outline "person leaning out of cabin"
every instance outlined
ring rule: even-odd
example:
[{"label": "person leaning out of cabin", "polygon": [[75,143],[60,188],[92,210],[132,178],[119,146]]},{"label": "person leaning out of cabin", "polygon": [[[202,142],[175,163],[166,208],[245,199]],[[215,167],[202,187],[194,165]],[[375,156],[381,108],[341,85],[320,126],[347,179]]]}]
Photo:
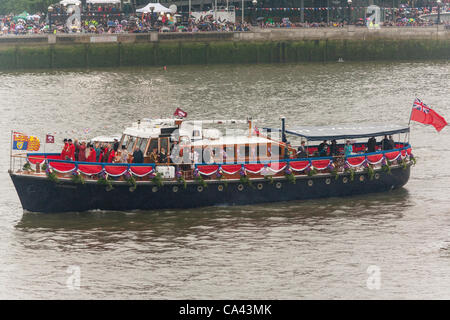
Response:
[{"label": "person leaning out of cabin", "polygon": [[352,154],[353,152],[353,146],[351,144],[350,140],[347,140],[345,145],[344,148],[344,153],[345,157],[346,157]]},{"label": "person leaning out of cabin", "polygon": [[139,147],[135,147],[135,151],[133,153],[133,163],[143,163],[144,157],[143,159],[143,154]]},{"label": "person leaning out of cabin", "polygon": [[168,157],[167,159],[167,154],[164,148],[161,148],[161,150],[158,158],[158,162],[161,163],[167,163]]},{"label": "person leaning out of cabin", "polygon": [[367,151],[368,153],[372,153],[376,151],[376,139],[375,137],[371,137],[368,141],[367,146]]},{"label": "person leaning out of cabin", "polygon": [[150,157],[149,161],[151,162],[149,163],[157,163],[158,161],[158,157],[157,148],[153,148],[152,152],[151,152],[149,157]]}]

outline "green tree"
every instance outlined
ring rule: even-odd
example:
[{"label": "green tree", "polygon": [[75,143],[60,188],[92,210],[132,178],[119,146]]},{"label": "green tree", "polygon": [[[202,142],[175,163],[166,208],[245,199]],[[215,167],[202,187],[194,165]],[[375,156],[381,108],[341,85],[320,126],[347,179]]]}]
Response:
[{"label": "green tree", "polygon": [[4,14],[3,15],[12,13],[14,14],[18,14],[24,11],[31,13],[42,12],[47,12],[48,6],[59,1],[55,0],[0,0],[0,14]]}]

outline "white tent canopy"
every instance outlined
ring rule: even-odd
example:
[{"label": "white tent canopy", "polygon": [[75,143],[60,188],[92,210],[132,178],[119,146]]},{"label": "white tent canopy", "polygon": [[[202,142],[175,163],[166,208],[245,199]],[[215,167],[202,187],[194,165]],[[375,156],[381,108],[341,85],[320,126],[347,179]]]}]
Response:
[{"label": "white tent canopy", "polygon": [[88,5],[89,3],[94,4],[119,4],[122,2],[119,0],[87,0]]},{"label": "white tent canopy", "polygon": [[58,3],[65,6],[70,5],[80,5],[81,3],[81,1],[79,0],[63,0]]},{"label": "white tent canopy", "polygon": [[171,9],[165,7],[159,3],[149,3],[144,7],[140,9],[137,9],[136,12],[141,13],[149,13],[153,10],[154,13],[172,13]]}]

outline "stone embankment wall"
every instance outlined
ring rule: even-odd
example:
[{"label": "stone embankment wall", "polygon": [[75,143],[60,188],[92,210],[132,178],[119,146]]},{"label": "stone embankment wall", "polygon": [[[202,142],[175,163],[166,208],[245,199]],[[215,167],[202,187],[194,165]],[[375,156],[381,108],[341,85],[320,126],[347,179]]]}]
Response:
[{"label": "stone embankment wall", "polygon": [[253,32],[219,33],[163,33],[104,35],[44,35],[22,36],[0,36],[0,70],[79,68],[94,68],[128,66],[153,66],[199,64],[236,63],[281,63],[337,61],[341,58],[346,61],[450,59],[450,31],[443,26],[419,28],[383,28],[379,30],[369,30],[363,27],[294,29],[259,29]]}]

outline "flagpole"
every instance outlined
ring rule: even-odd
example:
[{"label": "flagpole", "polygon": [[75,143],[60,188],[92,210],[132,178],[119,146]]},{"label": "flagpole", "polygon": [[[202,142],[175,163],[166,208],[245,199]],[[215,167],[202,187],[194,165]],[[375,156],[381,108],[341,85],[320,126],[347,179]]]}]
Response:
[{"label": "flagpole", "polygon": [[[413,104],[413,107],[411,108],[410,119],[409,117],[408,128],[410,126],[411,118],[414,106],[414,102]],[[416,99],[417,101],[417,96]]]},{"label": "flagpole", "polygon": [[12,153],[13,137],[13,130],[11,130],[10,145],[10,172],[12,169]]}]

